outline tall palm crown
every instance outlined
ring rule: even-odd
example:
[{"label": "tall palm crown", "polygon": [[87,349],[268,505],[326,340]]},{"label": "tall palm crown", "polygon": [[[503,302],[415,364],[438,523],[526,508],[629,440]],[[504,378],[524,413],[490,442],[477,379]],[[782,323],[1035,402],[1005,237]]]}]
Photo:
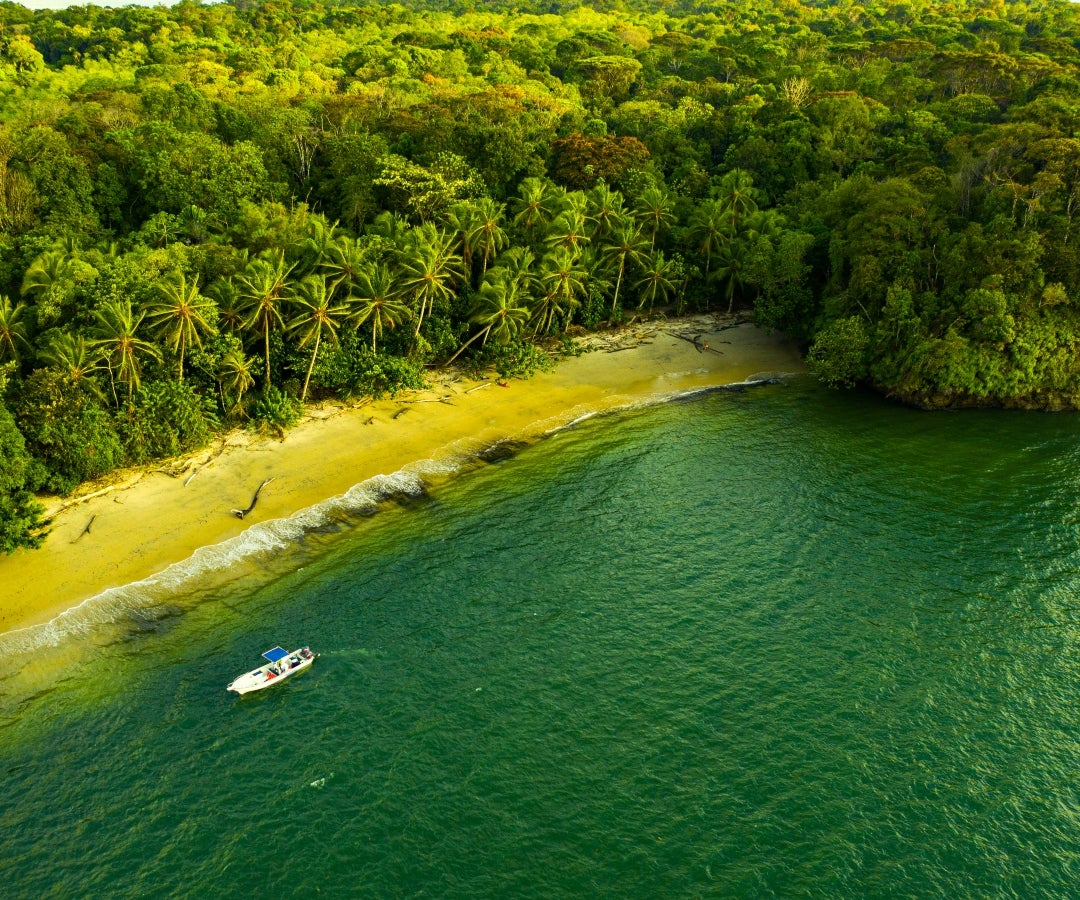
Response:
[{"label": "tall palm crown", "polygon": [[270,331],[284,328],[284,311],[292,284],[290,276],[295,265],[287,265],[282,252],[278,251],[268,257],[254,260],[237,280],[239,296],[245,315],[244,328],[260,330],[264,339],[265,382],[264,390],[270,387]]},{"label": "tall palm crown", "polygon": [[19,361],[19,346],[29,348],[30,344],[27,338],[28,323],[26,319],[27,307],[22,303],[14,304],[8,296],[0,294],[0,362],[9,357]]},{"label": "tall palm crown", "polygon": [[146,313],[134,314],[129,301],[110,301],[95,312],[96,324],[94,345],[102,350],[113,387],[114,401],[119,405],[115,390],[115,381],[119,380],[127,385],[129,402],[141,381],[141,357],[161,359],[157,349],[149,342],[139,337],[137,333]]},{"label": "tall palm crown", "polygon": [[359,277],[367,264],[368,254],[366,248],[354,238],[340,237],[331,244],[322,265],[323,269],[331,279],[338,294],[348,294],[358,282]]},{"label": "tall palm crown", "polygon": [[536,258],[531,250],[521,247],[512,247],[499,257],[498,266],[506,271],[506,277],[510,278],[517,282],[521,290],[522,296],[527,297],[532,295],[538,284],[538,276],[535,271]]},{"label": "tall palm crown", "polygon": [[483,198],[475,202],[478,220],[468,235],[468,241],[482,258],[482,275],[486,273],[489,262],[508,244],[509,239],[502,225],[505,207],[488,198]]},{"label": "tall palm crown", "polygon": [[620,289],[628,267],[632,268],[641,267],[648,253],[648,243],[642,233],[640,226],[629,220],[623,220],[615,228],[602,249],[602,259],[615,268],[617,274],[611,309],[613,315],[617,309]]},{"label": "tall palm crown", "polygon": [[[254,378],[251,371],[251,362],[239,347],[232,347],[222,357],[218,366],[217,374],[219,389],[222,395],[222,409],[227,412],[240,406],[244,393],[254,385]],[[225,399],[227,395],[234,398],[230,408],[226,405]]]},{"label": "tall palm crown", "polygon": [[637,285],[642,291],[639,303],[639,308],[648,303],[650,312],[658,298],[662,304],[667,299],[674,287],[670,278],[671,272],[671,262],[665,259],[662,251],[656,251],[651,257],[645,267],[644,273]]},{"label": "tall palm crown", "polygon": [[326,280],[319,275],[309,275],[299,282],[293,301],[300,313],[289,323],[289,330],[300,332],[299,347],[313,345],[311,360],[308,367],[301,395],[301,402],[305,402],[312,373],[323,338],[337,342],[337,329],[347,310],[345,305],[333,303],[333,288],[328,288]]},{"label": "tall palm crown", "polygon": [[448,362],[452,363],[466,348],[480,338],[482,348],[491,336],[500,345],[506,344],[520,335],[528,321],[531,313],[525,280],[509,269],[497,266],[489,270],[477,293],[477,299],[471,312],[469,322],[481,326],[480,330],[467,341],[462,344]]},{"label": "tall palm crown", "polygon": [[24,274],[21,290],[22,296],[34,301],[37,326],[43,328],[55,323],[62,318],[62,305],[68,292],[77,279],[77,266],[75,260],[62,249],[50,249],[35,258]]},{"label": "tall palm crown", "polygon": [[235,333],[242,329],[244,320],[243,309],[243,303],[236,282],[231,278],[219,278],[207,288],[206,295],[216,303],[218,311],[218,320],[222,328],[229,333]]},{"label": "tall palm crown", "polygon": [[655,249],[656,240],[660,232],[675,223],[674,204],[670,196],[663,189],[656,187],[651,187],[642,192],[635,205],[634,210],[637,217],[649,230],[651,234],[650,249]]},{"label": "tall palm crown", "polygon": [[537,322],[536,333],[548,333],[557,315],[569,314],[579,303],[579,297],[584,291],[587,274],[580,264],[578,255],[566,247],[557,247],[541,261],[540,281],[543,288],[534,316]]},{"label": "tall palm crown", "polygon": [[88,344],[84,337],[67,332],[59,332],[52,335],[49,343],[38,355],[49,366],[58,370],[67,381],[74,386],[85,387],[95,394],[101,396],[94,373],[100,369],[101,353]]},{"label": "tall palm crown", "polygon": [[514,211],[513,224],[521,228],[530,236],[537,231],[542,231],[557,213],[559,205],[559,189],[551,183],[542,179],[530,176],[522,180],[519,189],[518,197],[513,204]]},{"label": "tall palm crown", "polygon": [[388,266],[384,264],[377,264],[360,273],[356,293],[352,299],[354,309],[353,318],[358,326],[370,322],[372,330],[372,353],[377,351],[376,341],[386,328],[392,329],[409,318],[413,314],[408,306],[400,300],[394,278]]},{"label": "tall palm crown", "polygon": [[178,272],[158,283],[157,288],[161,298],[149,308],[148,317],[160,336],[172,350],[178,354],[178,380],[182,381],[185,352],[189,345],[201,346],[203,336],[214,333],[215,306],[212,301],[200,293],[197,278],[189,283],[183,272]]},{"label": "tall palm crown", "polygon": [[548,247],[566,247],[572,250],[577,251],[584,247],[590,240],[585,216],[582,212],[575,210],[567,210],[559,215],[551,224],[544,242]]},{"label": "tall palm crown", "polygon": [[467,276],[471,273],[473,254],[476,246],[473,240],[472,236],[480,222],[481,216],[480,210],[474,202],[466,200],[452,204],[445,212],[443,218],[448,231],[453,237],[455,246],[459,249],[462,258],[463,268]]},{"label": "tall palm crown", "polygon": [[733,225],[722,201],[712,200],[704,203],[697,209],[688,226],[687,233],[697,251],[704,254],[706,259],[705,273],[706,279],[710,271],[712,257],[733,234]]},{"label": "tall palm crown", "polygon": [[605,239],[617,226],[626,214],[623,196],[619,191],[612,190],[605,182],[599,182],[588,193],[587,219],[592,223],[592,232],[591,237],[595,240]]},{"label": "tall palm crown", "polygon": [[756,197],[756,192],[753,188],[753,178],[746,172],[739,169],[734,169],[723,176],[719,192],[717,196],[724,210],[730,218],[735,231],[737,231],[741,220],[758,209]]},{"label": "tall palm crown", "polygon": [[716,274],[724,286],[724,295],[728,302],[727,311],[730,315],[733,309],[735,292],[744,284],[746,264],[749,248],[745,240],[737,239],[725,244],[718,253]]},{"label": "tall palm crown", "polygon": [[436,302],[440,300],[449,300],[454,294],[453,286],[455,279],[461,276],[461,258],[452,248],[453,238],[435,228],[429,224],[410,231],[410,241],[400,257],[402,290],[412,295],[417,305],[415,336],[419,334],[425,316],[431,312]]}]

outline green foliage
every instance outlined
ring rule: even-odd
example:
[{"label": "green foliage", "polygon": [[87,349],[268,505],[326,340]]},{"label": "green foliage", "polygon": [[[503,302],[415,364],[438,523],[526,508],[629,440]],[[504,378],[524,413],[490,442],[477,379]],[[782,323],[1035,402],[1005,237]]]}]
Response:
[{"label": "green foliage", "polygon": [[807,366],[809,370],[827,384],[834,387],[850,387],[865,378],[867,374],[867,354],[869,340],[863,320],[855,316],[835,321],[818,333],[807,355]]},{"label": "green foliage", "polygon": [[342,398],[365,396],[376,398],[394,396],[402,390],[421,389],[425,386],[421,363],[398,356],[372,353],[361,332],[352,331],[343,333],[339,343],[320,354],[313,372],[313,380],[322,387]]},{"label": "green foliage", "polygon": [[615,7],[525,3],[364,5],[285,3],[34,10],[0,3],[0,353],[16,423],[51,487],[63,490],[125,462],[195,447],[222,419],[241,420],[247,406],[278,430],[296,418],[299,396],[385,394],[421,383],[421,365],[469,355],[507,375],[532,371],[547,358],[529,342],[624,317],[624,309],[745,311],[810,347],[809,366],[831,384],[866,382],[894,397],[924,405],[1000,404],[1057,407],[1080,403],[1080,20],[1072,5],[957,0],[949,4],[751,3],[715,7],[630,0]]},{"label": "green foliage", "polygon": [[143,382],[136,396],[134,404],[126,409],[119,418],[119,428],[128,460],[134,463],[142,463],[155,459],[175,456],[197,449],[209,442],[218,423],[213,399],[200,395],[190,383],[173,380]]},{"label": "green foliage", "polygon": [[30,489],[34,486],[31,481],[32,461],[25,447],[25,442],[10,411],[0,403],[0,553],[9,554],[19,547],[36,547],[40,544],[43,508],[34,500]]},{"label": "green foliage", "polygon": [[298,423],[303,412],[303,404],[295,397],[272,385],[252,405],[251,413],[252,421],[257,427],[268,429],[282,436],[284,432]]},{"label": "green foliage", "polygon": [[554,362],[546,351],[532,343],[521,341],[514,341],[503,345],[488,343],[477,361],[477,370],[481,371],[485,368],[494,368],[502,378],[519,378],[526,379],[539,372],[552,370]]},{"label": "green foliage", "polygon": [[105,474],[127,462],[120,439],[110,413],[91,391],[80,385],[72,385],[55,369],[38,369],[21,383],[14,402],[14,411],[19,429],[25,437],[27,449],[45,465],[44,487],[59,494],[69,493],[80,483]]}]

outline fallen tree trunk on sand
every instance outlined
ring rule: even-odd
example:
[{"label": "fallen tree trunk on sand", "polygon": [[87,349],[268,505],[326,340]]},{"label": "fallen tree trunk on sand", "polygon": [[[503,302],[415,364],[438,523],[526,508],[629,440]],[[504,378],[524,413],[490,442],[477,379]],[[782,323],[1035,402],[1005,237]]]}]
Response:
[{"label": "fallen tree trunk on sand", "polygon": [[75,543],[77,541],[86,534],[90,533],[90,529],[96,518],[96,514],[93,514],[90,519],[84,528],[77,537],[72,540],[71,543]]},{"label": "fallen tree trunk on sand", "polygon": [[[668,335],[688,342],[694,345],[699,353],[709,351],[723,355],[723,351],[710,346],[708,340],[702,340],[702,334],[698,333],[691,337],[671,331],[665,331]],[[728,341],[722,341],[721,343],[731,343]]]},{"label": "fallen tree trunk on sand", "polygon": [[246,509],[233,509],[231,513],[241,520],[255,508],[261,490],[274,479],[272,477],[264,480],[255,491],[250,504]]}]

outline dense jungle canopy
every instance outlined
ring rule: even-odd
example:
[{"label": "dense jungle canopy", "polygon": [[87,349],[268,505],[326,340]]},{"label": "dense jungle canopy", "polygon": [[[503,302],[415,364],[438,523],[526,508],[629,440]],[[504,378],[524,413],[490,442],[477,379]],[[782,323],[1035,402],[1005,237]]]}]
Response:
[{"label": "dense jungle canopy", "polygon": [[654,310],[737,309],[804,342],[812,371],[831,384],[867,383],[891,396],[923,406],[1004,405],[1057,408],[1080,406],[1080,236],[1071,232],[1080,204],[1080,17],[1070,2],[774,0],[719,2],[302,2],[238,0],[234,3],[38,11],[0,4],[0,550],[32,542],[38,520],[33,491],[66,491],[117,466],[172,455],[203,444],[216,429],[250,419],[285,428],[314,396],[378,394],[418,383],[422,366],[456,358],[512,375],[540,364],[536,340]]}]

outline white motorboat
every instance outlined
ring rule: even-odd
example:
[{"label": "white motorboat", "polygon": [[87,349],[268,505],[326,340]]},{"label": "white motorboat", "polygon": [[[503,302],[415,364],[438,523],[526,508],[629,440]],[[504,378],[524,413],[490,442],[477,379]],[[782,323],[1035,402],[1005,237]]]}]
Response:
[{"label": "white motorboat", "polygon": [[242,694],[265,689],[307,669],[311,666],[318,654],[313,654],[307,646],[290,652],[280,647],[276,647],[262,654],[269,662],[257,669],[239,676],[228,685],[227,690]]}]

